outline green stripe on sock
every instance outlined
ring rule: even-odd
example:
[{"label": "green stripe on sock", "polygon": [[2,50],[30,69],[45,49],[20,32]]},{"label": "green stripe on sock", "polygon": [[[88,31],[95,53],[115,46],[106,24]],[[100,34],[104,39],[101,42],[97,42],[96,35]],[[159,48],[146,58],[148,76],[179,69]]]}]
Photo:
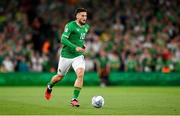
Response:
[{"label": "green stripe on sock", "polygon": [[74,87],[73,98],[73,99],[77,99],[79,96],[81,88],[77,87]]},{"label": "green stripe on sock", "polygon": [[51,88],[56,84],[52,82],[49,82],[48,85],[50,85]]}]

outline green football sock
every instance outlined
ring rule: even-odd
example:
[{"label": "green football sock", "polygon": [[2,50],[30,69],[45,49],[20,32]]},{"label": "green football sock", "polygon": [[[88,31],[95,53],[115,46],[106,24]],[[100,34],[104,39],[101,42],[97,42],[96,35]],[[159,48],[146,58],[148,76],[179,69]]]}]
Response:
[{"label": "green football sock", "polygon": [[81,88],[77,87],[75,87],[74,90],[73,95],[73,99],[77,99],[79,95]]},{"label": "green football sock", "polygon": [[48,84],[50,87],[51,88],[56,84],[52,82],[49,82]]}]

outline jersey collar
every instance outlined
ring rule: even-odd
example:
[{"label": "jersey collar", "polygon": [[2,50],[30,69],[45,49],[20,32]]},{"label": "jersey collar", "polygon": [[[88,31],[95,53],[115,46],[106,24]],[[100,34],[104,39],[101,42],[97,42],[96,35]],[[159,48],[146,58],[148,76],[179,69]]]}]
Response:
[{"label": "jersey collar", "polygon": [[76,25],[81,28],[85,25],[81,25],[75,20]]}]

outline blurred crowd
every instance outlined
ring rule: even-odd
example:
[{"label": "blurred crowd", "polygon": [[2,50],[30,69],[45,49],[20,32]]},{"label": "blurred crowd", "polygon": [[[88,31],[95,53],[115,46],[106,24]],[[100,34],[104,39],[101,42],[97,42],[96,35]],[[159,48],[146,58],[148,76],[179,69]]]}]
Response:
[{"label": "blurred crowd", "polygon": [[105,51],[112,71],[139,72],[175,72],[180,71],[180,31],[179,33],[180,25],[180,10],[178,6],[179,2],[178,0],[2,0],[0,3],[0,72],[15,72],[13,71],[22,72],[32,71],[39,72],[56,72],[59,56],[59,51],[62,45],[61,45],[59,40],[65,24],[69,21],[74,19],[74,10],[79,7],[83,7],[88,9],[88,23],[90,24],[91,28],[87,37],[86,40],[87,51],[85,55],[86,67],[86,71],[96,71],[96,61],[101,50]]}]

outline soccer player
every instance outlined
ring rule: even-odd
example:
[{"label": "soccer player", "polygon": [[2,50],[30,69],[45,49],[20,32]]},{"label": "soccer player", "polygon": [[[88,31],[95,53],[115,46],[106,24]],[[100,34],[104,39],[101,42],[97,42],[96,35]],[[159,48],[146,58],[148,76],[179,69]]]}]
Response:
[{"label": "soccer player", "polygon": [[76,8],[75,14],[76,20],[71,22],[67,23],[61,37],[61,42],[63,45],[60,56],[58,67],[57,74],[53,76],[50,82],[48,83],[47,88],[45,92],[45,97],[48,101],[50,99],[52,95],[51,94],[53,86],[58,82],[63,79],[63,78],[66,74],[71,66],[71,64],[77,76],[76,81],[75,79],[73,95],[71,102],[71,105],[74,106],[79,107],[80,105],[77,99],[80,93],[81,89],[83,85],[83,80],[85,68],[85,63],[83,54],[85,51],[85,38],[89,29],[89,25],[86,23],[87,17],[87,10],[83,8],[78,8],[77,10]]}]

